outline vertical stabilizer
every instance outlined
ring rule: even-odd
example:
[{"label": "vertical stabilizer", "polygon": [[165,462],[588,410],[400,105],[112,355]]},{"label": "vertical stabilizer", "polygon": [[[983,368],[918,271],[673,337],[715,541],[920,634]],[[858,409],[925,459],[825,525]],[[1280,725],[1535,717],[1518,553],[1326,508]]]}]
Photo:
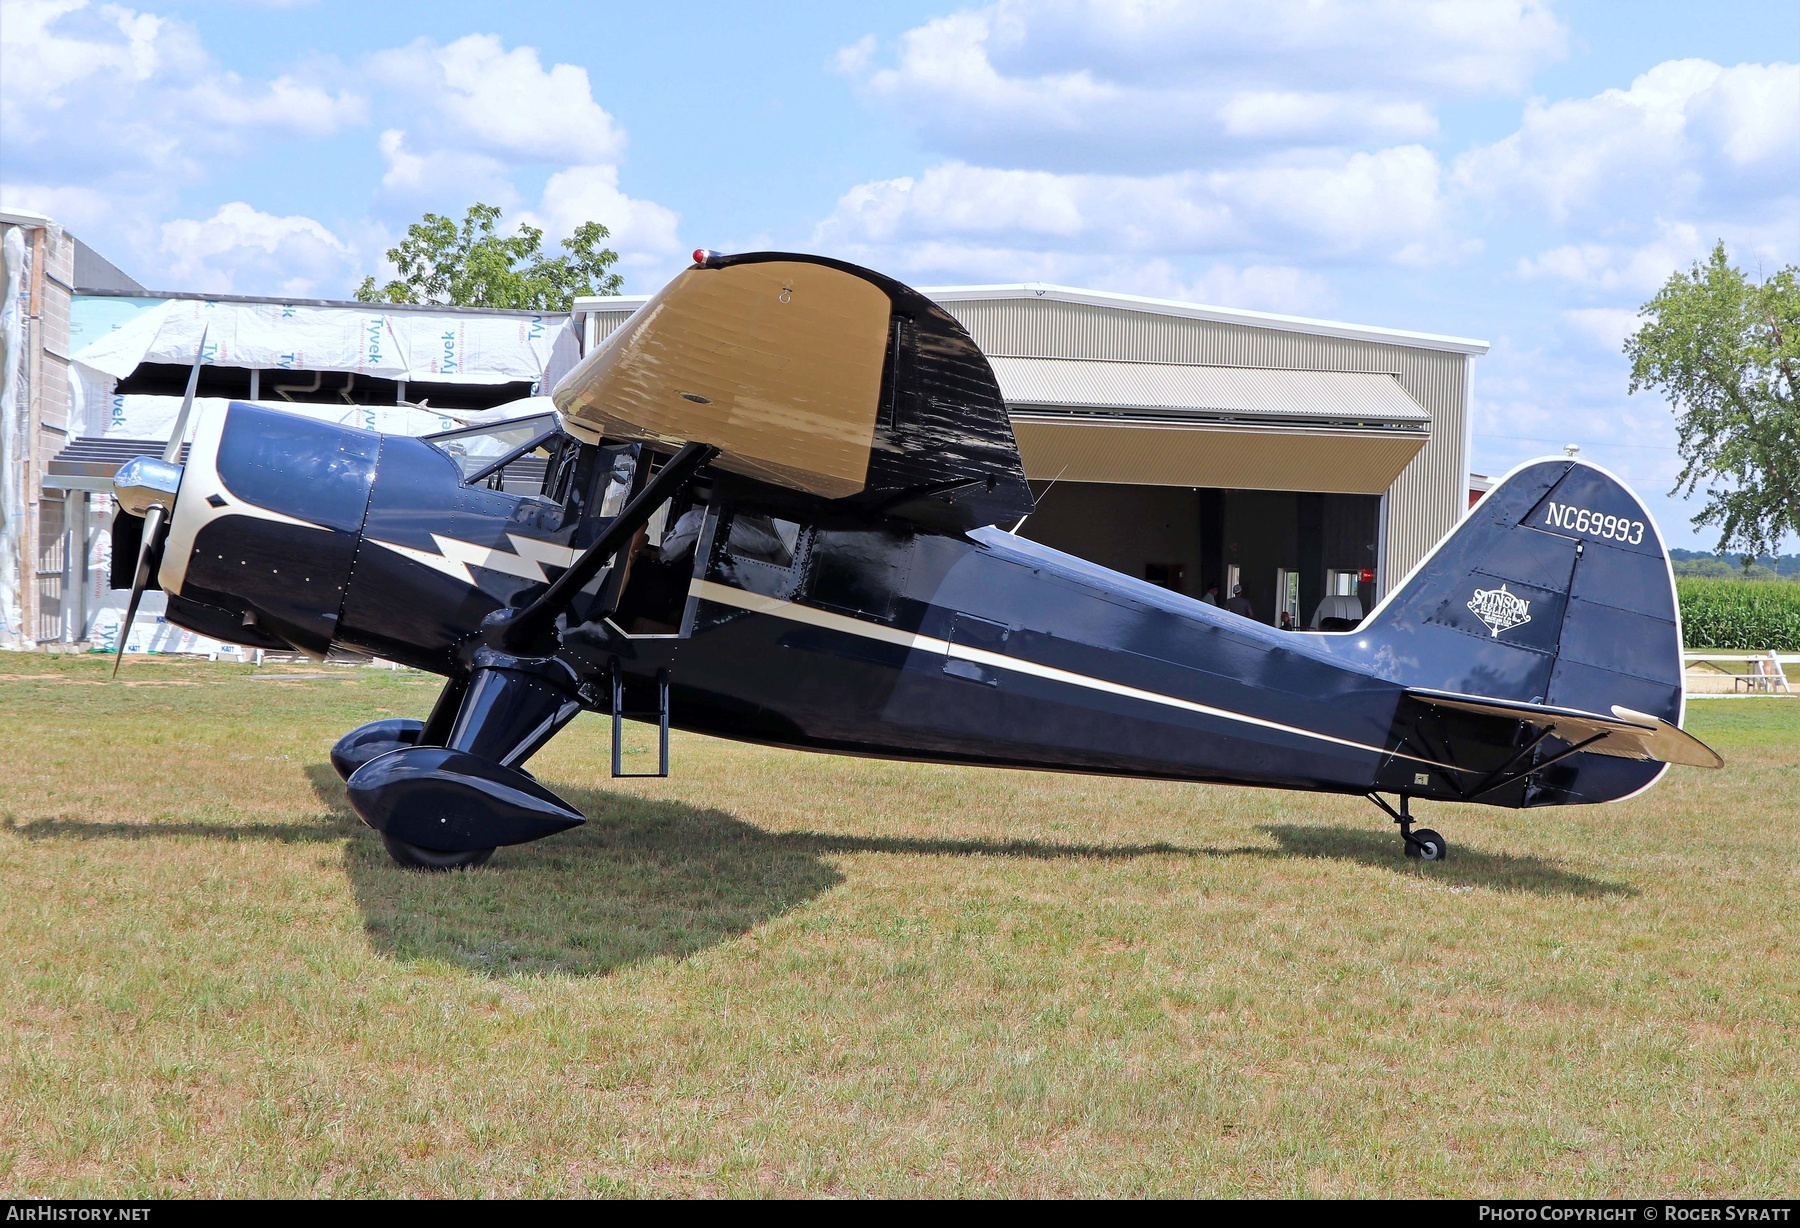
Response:
[{"label": "vertical stabilizer", "polygon": [[[1584,461],[1561,458],[1528,463],[1507,476],[1356,631],[1333,637],[1332,652],[1362,656],[1382,675],[1412,688],[1606,714],[1620,707],[1680,725],[1684,708],[1680,627],[1673,577],[1659,531],[1639,498],[1613,475]],[[1662,765],[1613,760],[1599,774],[1618,777],[1598,792],[1621,797],[1654,780]],[[1599,786],[1590,771],[1584,783]]]}]

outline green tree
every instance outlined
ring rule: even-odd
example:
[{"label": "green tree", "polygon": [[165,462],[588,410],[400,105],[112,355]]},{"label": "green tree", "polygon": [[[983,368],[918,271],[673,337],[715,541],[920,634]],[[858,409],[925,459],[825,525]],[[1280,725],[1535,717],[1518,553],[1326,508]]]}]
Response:
[{"label": "green tree", "polygon": [[562,245],[564,253],[550,257],[541,249],[542,230],[522,225],[512,237],[496,233],[502,209],[477,202],[468,209],[460,229],[452,219],[431,212],[408,227],[406,239],[385,253],[399,277],[380,287],[373,276],[365,278],[356,292],[358,301],[467,306],[567,312],[576,296],[619,294],[624,281],[613,269],[618,253],[601,245],[611,232],[597,221],[583,222]]},{"label": "green tree", "polygon": [[1705,263],[1674,274],[1640,311],[1646,322],[1624,345],[1633,366],[1629,390],[1660,389],[1676,409],[1683,469],[1672,494],[1687,495],[1704,483],[1707,501],[1692,523],[1720,527],[1720,550],[1740,550],[1753,556],[1772,553],[1788,533],[1800,533],[1800,408],[1796,402],[1796,368],[1800,366],[1800,268],[1789,265],[1758,284],[1730,264],[1722,240]]},{"label": "green tree", "polygon": [[1673,569],[1677,578],[1692,577],[1698,578],[1731,579],[1735,577],[1735,570],[1731,564],[1722,559],[1710,557],[1691,560],[1678,560],[1673,563]]}]

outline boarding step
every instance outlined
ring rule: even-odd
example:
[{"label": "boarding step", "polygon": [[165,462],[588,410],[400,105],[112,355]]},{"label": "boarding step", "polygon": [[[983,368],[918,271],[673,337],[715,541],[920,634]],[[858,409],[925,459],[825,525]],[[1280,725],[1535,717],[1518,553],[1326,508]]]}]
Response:
[{"label": "boarding step", "polygon": [[[611,691],[612,747],[611,773],[614,778],[665,778],[669,776],[669,714],[670,674],[668,669],[658,670],[656,682],[657,707],[650,710],[627,710],[624,701],[624,672],[616,657],[611,664]],[[628,717],[635,719],[656,718],[659,731],[659,764],[656,772],[628,772],[624,770],[624,720]]]}]

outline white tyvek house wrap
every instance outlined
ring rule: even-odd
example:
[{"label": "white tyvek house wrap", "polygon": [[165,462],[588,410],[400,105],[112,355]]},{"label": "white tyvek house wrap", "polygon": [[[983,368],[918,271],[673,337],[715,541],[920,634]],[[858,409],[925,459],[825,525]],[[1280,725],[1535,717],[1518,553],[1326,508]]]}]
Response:
[{"label": "white tyvek house wrap", "polygon": [[120,380],[144,362],[191,364],[205,333],[207,364],[278,370],[356,372],[384,378],[437,382],[499,383],[523,380],[542,381],[568,317],[554,313],[508,316],[383,310],[380,305],[358,308],[170,299],[99,338],[73,356],[74,361]]},{"label": "white tyvek house wrap", "polygon": [[[252,403],[311,419],[386,433],[420,435],[449,430],[466,424],[529,415],[550,404],[546,398],[532,398],[480,413],[457,411],[455,418],[412,406],[373,406],[321,403],[296,403],[265,398]],[[82,437],[106,437],[166,441],[179,414],[180,396],[102,394],[89,404],[93,386],[87,381],[75,395]],[[231,401],[224,398],[197,397],[184,437],[191,442],[203,414],[222,411]]]},{"label": "white tyvek house wrap", "polygon": [[25,331],[20,311],[20,297],[27,258],[23,232],[17,227],[6,227],[0,245],[0,648],[31,648],[33,644],[22,623],[20,533],[26,512],[21,469],[29,407],[23,404],[20,375]]},{"label": "white tyvek house wrap", "polygon": [[578,341],[564,314],[490,316],[428,312],[250,303],[170,300],[146,310],[99,337],[73,355],[71,422],[79,436],[163,438],[172,427],[177,398],[118,396],[115,384],[144,362],[191,365],[205,335],[205,364],[262,369],[262,403],[307,416],[396,433],[419,434],[531,411],[416,415],[402,407],[359,407],[361,415],[340,412],[353,407],[290,402],[276,392],[290,370],[294,384],[311,384],[316,372],[343,372],[410,381],[485,384],[530,381],[543,390],[578,360]]}]

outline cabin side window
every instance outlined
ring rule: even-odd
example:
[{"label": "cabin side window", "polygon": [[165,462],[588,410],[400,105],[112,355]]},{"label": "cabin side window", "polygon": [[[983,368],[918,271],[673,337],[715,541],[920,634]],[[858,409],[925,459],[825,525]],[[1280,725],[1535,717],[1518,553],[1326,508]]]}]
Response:
[{"label": "cabin side window", "polygon": [[549,452],[539,493],[544,498],[580,513],[588,501],[588,488],[592,482],[595,471],[609,469],[612,464],[612,450],[595,448],[565,434],[560,434],[546,446]]},{"label": "cabin side window", "polygon": [[710,579],[765,596],[791,600],[796,594],[803,576],[808,537],[801,524],[748,509],[727,509],[715,539],[716,549]]},{"label": "cabin side window", "polygon": [[594,513],[605,520],[618,516],[630,498],[636,469],[639,449],[634,445],[619,447],[609,447],[602,450],[603,475],[599,483],[598,505]]},{"label": "cabin side window", "polygon": [[[696,551],[710,515],[708,504],[709,492],[702,487],[690,487],[659,506],[620,554],[602,587],[601,604],[615,610],[615,621],[628,635],[678,635],[696,566]],[[611,476],[605,481],[600,500],[602,515],[615,517],[628,499],[636,466],[635,449],[627,449],[616,458]]]}]

